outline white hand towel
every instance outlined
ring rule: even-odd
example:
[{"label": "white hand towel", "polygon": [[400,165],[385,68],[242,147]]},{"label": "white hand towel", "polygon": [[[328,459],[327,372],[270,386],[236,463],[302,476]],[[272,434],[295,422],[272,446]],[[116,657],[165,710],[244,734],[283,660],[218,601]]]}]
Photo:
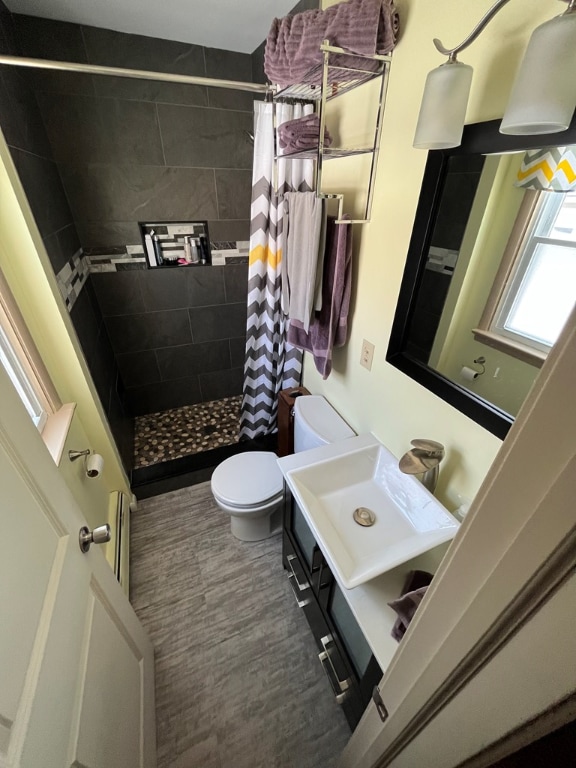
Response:
[{"label": "white hand towel", "polygon": [[312,192],[295,192],[284,194],[284,208],[287,219],[287,228],[283,256],[283,284],[284,296],[283,305],[290,319],[300,321],[307,332],[308,331],[315,300],[316,281],[321,235],[325,227],[325,201]]}]

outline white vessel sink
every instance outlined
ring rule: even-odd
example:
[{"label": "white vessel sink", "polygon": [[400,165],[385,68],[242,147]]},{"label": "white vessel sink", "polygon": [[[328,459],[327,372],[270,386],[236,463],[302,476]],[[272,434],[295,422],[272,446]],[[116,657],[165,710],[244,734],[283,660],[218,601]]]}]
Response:
[{"label": "white vessel sink", "polygon": [[[328,562],[345,588],[353,588],[453,538],[460,524],[417,479],[399,472],[397,459],[373,435],[363,435],[329,446],[289,457],[292,461],[281,459],[279,463],[296,500],[307,519]],[[353,514],[358,507],[366,507],[374,513],[375,523],[365,528],[354,521]],[[299,456],[310,459],[306,466],[297,466]]]}]

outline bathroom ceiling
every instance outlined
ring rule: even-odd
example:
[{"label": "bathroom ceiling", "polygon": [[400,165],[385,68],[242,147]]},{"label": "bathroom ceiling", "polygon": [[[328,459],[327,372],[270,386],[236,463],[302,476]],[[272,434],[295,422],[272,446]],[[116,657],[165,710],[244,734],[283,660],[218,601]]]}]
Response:
[{"label": "bathroom ceiling", "polygon": [[118,31],[156,37],[246,53],[250,53],[266,38],[273,18],[285,16],[298,0],[3,0],[11,12],[106,28]]}]

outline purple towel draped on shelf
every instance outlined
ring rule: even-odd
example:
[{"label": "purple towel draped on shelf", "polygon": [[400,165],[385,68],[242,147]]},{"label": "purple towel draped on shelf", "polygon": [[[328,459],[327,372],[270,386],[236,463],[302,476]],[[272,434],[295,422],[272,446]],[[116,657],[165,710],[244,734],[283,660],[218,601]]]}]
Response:
[{"label": "purple towel draped on shelf", "polygon": [[[319,138],[320,122],[317,114],[312,114],[304,117],[288,121],[279,125],[277,130],[279,147],[284,150],[284,155],[302,150],[308,150],[317,149],[319,142]],[[324,135],[324,146],[329,147],[332,143],[332,138],[327,128],[325,128]]]},{"label": "purple towel draped on shelf", "polygon": [[326,244],[323,269],[322,286],[322,308],[314,314],[307,334],[301,322],[290,320],[287,337],[289,343],[312,353],[315,365],[319,373],[326,379],[330,374],[332,367],[332,347],[343,346],[346,342],[348,326],[347,321],[350,299],[351,281],[352,247],[351,226],[344,224],[336,224],[336,218],[329,216],[327,220],[326,235]]},{"label": "purple towel draped on shelf", "polygon": [[[312,10],[274,20],[266,42],[264,64],[265,72],[271,82],[283,86],[305,81],[304,77],[309,70],[322,62],[320,46],[325,38],[333,45],[342,48],[349,52],[366,56],[389,53],[395,47],[399,21],[393,0],[349,0],[322,10]],[[346,57],[345,65],[368,70],[373,68],[374,62],[359,58]],[[320,83],[321,77],[320,72],[312,78],[311,84]],[[347,79],[343,73],[342,80]]]}]

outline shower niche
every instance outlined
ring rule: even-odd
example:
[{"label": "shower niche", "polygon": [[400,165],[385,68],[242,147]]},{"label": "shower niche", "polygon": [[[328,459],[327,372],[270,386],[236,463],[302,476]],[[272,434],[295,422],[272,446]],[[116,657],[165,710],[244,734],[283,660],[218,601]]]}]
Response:
[{"label": "shower niche", "polygon": [[205,266],[211,264],[211,252],[207,221],[158,221],[154,222],[138,222],[141,234],[148,269],[164,268]]}]

